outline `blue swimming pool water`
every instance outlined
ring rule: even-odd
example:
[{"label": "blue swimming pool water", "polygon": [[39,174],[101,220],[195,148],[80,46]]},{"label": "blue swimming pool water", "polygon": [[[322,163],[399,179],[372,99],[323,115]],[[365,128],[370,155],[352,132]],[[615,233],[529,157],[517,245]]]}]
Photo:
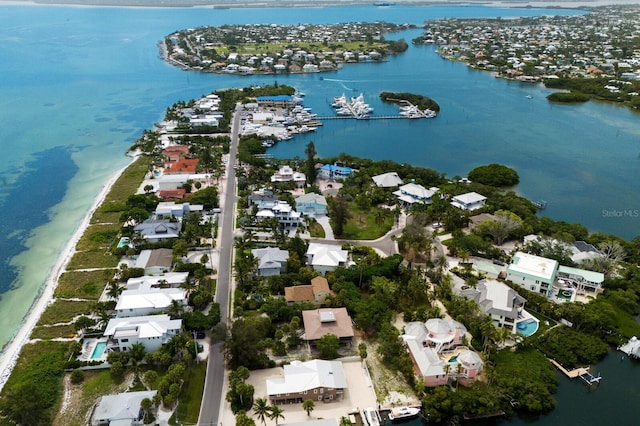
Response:
[{"label": "blue swimming pool water", "polygon": [[538,325],[537,321],[531,319],[529,320],[518,323],[517,330],[518,334],[523,335],[521,336],[527,337],[534,334],[538,329]]},{"label": "blue swimming pool water", "polygon": [[126,237],[122,237],[119,242],[117,246],[117,248],[122,248],[126,246],[130,246],[130,238]]},{"label": "blue swimming pool water", "polygon": [[101,358],[103,354],[107,344],[106,342],[98,342],[95,347],[92,353],[91,358],[92,359],[97,359]]},{"label": "blue swimming pool water", "polygon": [[448,362],[452,363],[457,361],[457,356],[458,355],[454,356],[451,358],[450,358]]}]

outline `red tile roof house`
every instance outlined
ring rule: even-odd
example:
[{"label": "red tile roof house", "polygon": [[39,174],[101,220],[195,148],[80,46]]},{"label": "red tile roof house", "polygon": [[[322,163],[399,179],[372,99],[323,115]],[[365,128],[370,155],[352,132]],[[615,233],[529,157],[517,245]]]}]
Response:
[{"label": "red tile roof house", "polygon": [[162,152],[165,157],[167,162],[176,162],[180,160],[188,157],[189,153],[189,147],[186,145],[173,145],[168,147]]},{"label": "red tile roof house", "polygon": [[186,195],[186,191],[183,187],[179,189],[169,190],[163,190],[159,191],[158,196],[163,199],[166,200],[179,200],[183,199]]},{"label": "red tile roof house", "polygon": [[304,339],[312,343],[325,335],[332,334],[338,337],[341,343],[350,345],[353,339],[354,335],[352,319],[345,308],[322,308],[315,310],[307,310],[302,312],[304,328]]},{"label": "red tile roof house", "polygon": [[195,174],[197,165],[199,161],[198,159],[183,159],[173,163],[169,163],[165,164],[164,174]]},{"label": "red tile roof house", "polygon": [[321,276],[319,276],[312,279],[310,285],[302,285],[287,287],[285,287],[285,299],[289,305],[297,302],[311,302],[318,306],[324,305],[327,297],[334,294],[330,289],[327,279]]}]

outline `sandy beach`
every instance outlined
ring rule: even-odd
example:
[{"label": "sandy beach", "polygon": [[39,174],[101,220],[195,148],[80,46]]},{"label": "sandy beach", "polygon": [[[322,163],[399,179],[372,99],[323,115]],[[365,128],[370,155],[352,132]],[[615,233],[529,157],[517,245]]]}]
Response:
[{"label": "sandy beach", "polygon": [[105,199],[112,187],[127,167],[137,160],[135,156],[130,163],[112,175],[103,186],[102,189],[68,241],[48,275],[42,290],[35,300],[33,305],[16,334],[6,346],[0,356],[0,391],[9,377],[16,362],[23,346],[28,342],[30,334],[44,311],[53,300],[53,295],[59,279],[73,255],[78,242],[88,227],[93,214]]}]

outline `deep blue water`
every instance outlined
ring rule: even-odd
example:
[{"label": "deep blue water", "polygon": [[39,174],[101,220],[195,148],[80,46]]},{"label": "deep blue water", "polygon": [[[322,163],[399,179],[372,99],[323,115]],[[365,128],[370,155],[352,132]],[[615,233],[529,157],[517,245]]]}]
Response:
[{"label": "deep blue water", "polygon": [[[128,162],[122,153],[176,101],[191,99],[221,88],[273,83],[274,76],[234,77],[183,72],[159,60],[156,42],[175,30],[206,25],[242,23],[330,23],[383,20],[392,22],[421,24],[427,19],[447,17],[483,17],[581,13],[573,11],[471,7],[350,7],[306,9],[130,9],[31,6],[0,6],[0,139],[4,153],[0,168],[0,205],[5,213],[0,234],[0,346],[14,334],[63,248],[109,176]],[[277,76],[277,81],[295,86],[306,93],[306,103],[321,115],[330,113],[329,100],[343,93],[363,93],[379,114],[393,110],[377,101],[380,90],[422,93],[437,100],[443,110],[437,119],[412,121],[329,122],[316,133],[276,146],[272,152],[279,157],[303,156],[305,143],[313,139],[320,155],[351,154],[427,166],[451,175],[464,175],[475,166],[497,161],[516,168],[522,179],[517,191],[533,200],[546,199],[550,204],[544,214],[629,238],[638,234],[638,218],[608,216],[607,211],[640,209],[637,186],[640,145],[640,116],[613,105],[589,103],[577,106],[551,105],[544,99],[548,91],[539,86],[510,83],[439,58],[432,47],[411,46],[407,52],[383,64],[349,66],[320,80],[318,75]],[[558,409],[539,422],[546,424],[577,423],[571,420],[584,415],[583,424],[599,424],[615,418],[618,424],[627,424],[639,391],[637,364],[604,362],[601,389],[589,392],[579,383],[563,383],[558,394]],[[394,35],[410,40],[420,31]]]}]

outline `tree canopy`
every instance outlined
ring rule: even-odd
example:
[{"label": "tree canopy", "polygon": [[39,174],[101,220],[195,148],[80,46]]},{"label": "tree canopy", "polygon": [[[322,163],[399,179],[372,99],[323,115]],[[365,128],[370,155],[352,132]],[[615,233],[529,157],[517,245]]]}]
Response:
[{"label": "tree canopy", "polygon": [[515,185],[519,183],[519,177],[517,172],[512,168],[502,165],[493,163],[488,165],[477,167],[469,172],[468,178],[472,181],[495,187],[506,187]]}]

